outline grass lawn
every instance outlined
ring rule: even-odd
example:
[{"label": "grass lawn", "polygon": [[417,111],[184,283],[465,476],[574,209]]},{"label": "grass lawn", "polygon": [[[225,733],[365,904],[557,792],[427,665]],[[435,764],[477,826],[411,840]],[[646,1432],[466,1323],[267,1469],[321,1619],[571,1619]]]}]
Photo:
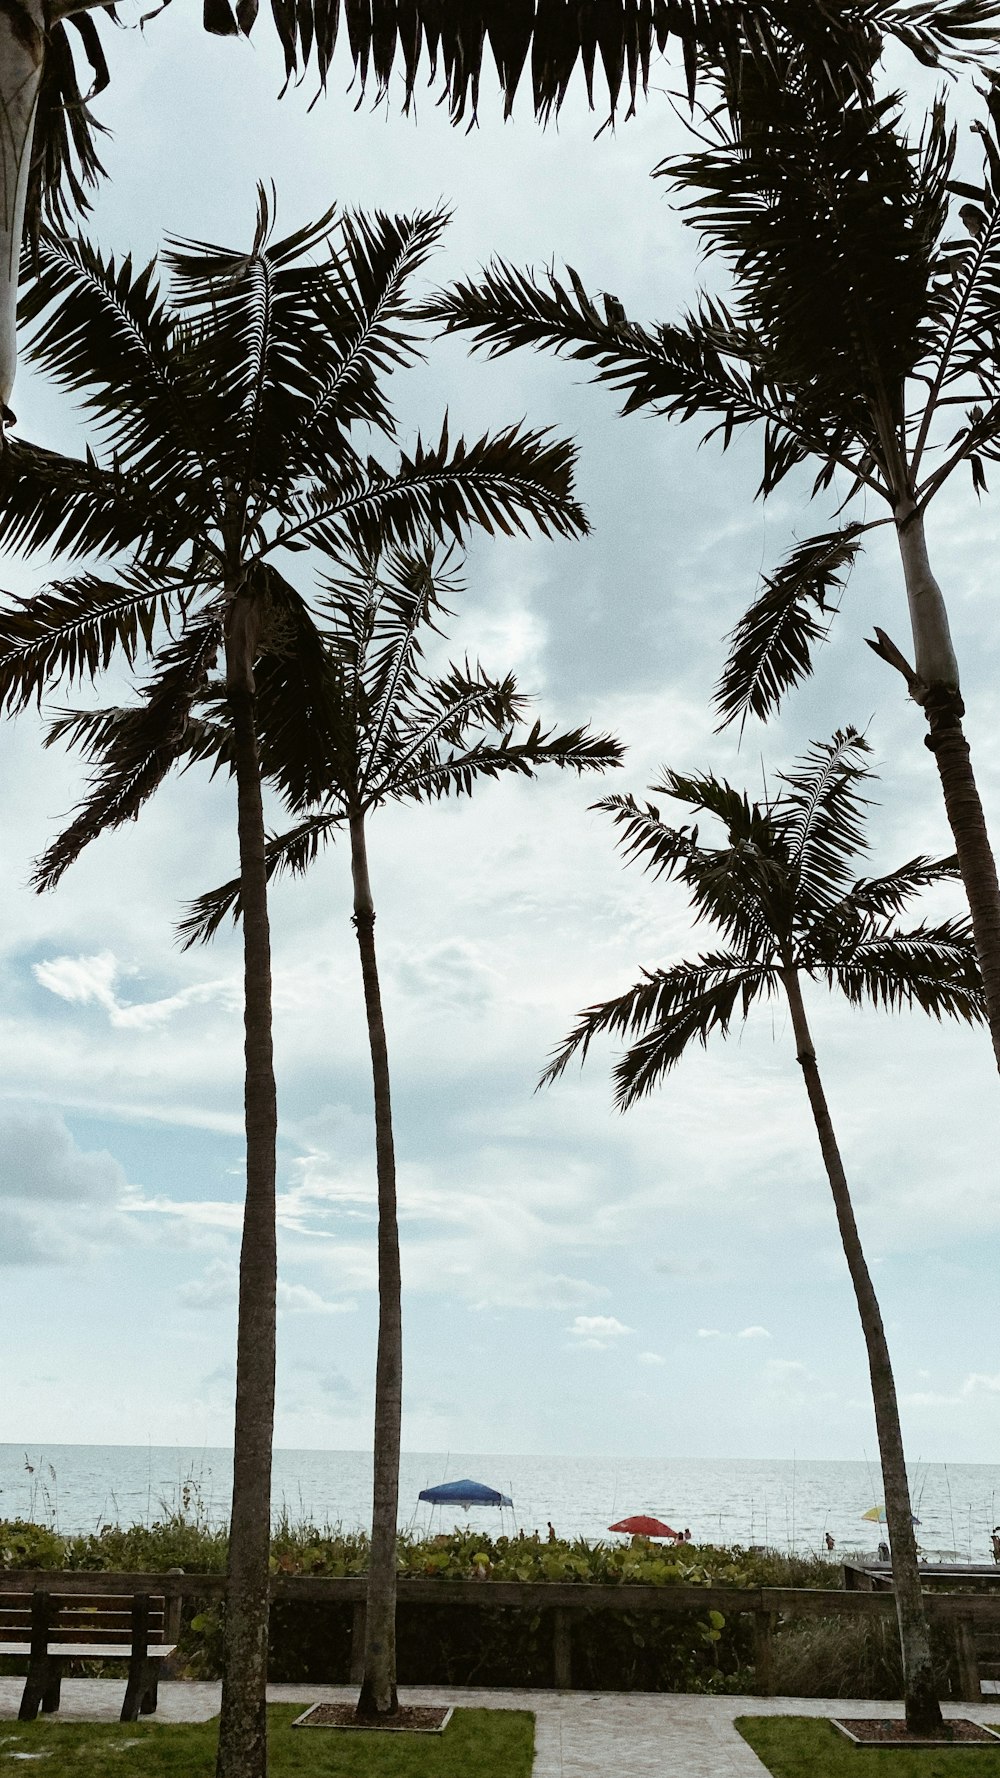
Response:
[{"label": "grass lawn", "polygon": [[922,1750],[886,1748],[862,1749],[852,1744],[821,1717],[737,1717],[735,1726],[775,1778],[1000,1778],[1000,1743],[993,1747]]},{"label": "grass lawn", "polygon": [[[519,1711],[457,1710],[443,1735],[400,1735],[290,1727],[304,1705],[269,1707],[269,1778],[339,1778],[350,1773],[350,1778],[530,1778],[534,1741],[533,1716]],[[214,1778],[217,1720],[201,1724],[163,1724],[159,1723],[89,1724],[39,1720],[33,1723],[0,1722],[0,1774],[7,1778],[37,1769],[56,1778]]]}]

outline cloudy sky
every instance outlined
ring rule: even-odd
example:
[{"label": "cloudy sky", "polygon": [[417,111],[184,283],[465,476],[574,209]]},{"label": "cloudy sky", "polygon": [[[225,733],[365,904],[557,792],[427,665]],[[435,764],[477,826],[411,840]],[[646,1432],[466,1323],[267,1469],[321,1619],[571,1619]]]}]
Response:
[{"label": "cloudy sky", "polygon": [[[532,1090],[542,1063],[580,1006],[699,946],[681,894],[621,868],[606,818],[587,809],[600,787],[569,780],[485,787],[473,803],[379,814],[370,836],[397,1116],[407,1346],[404,1442],[408,1449],[685,1456],[855,1457],[875,1446],[863,1345],[786,1017],[765,1008],[731,1042],[693,1055],[658,1095],[623,1119],[610,1108],[609,1049],[541,1095]],[[44,900],[26,888],[30,864],[80,791],[80,763],[43,750],[31,716],[4,731],[0,1205],[4,1378],[0,1441],[224,1444],[230,1441],[242,1153],[240,947],[231,933],[194,955],[178,951],[172,929],[184,900],[229,875],[236,863],[232,789],[192,773],[163,790],[138,826],[102,840]],[[659,419],[618,419],[613,401],[569,365],[524,354],[491,366],[446,341],[396,391],[407,427],[480,429],[524,418],[576,435],[590,542],[476,543],[452,638],[498,671],[514,668],[546,720],[612,728],[629,747],[614,787],[642,793],[661,766],[713,768],[751,786],[845,722],[867,727],[882,776],[871,869],[951,848],[921,722],[896,679],[862,645],[875,621],[908,642],[897,561],[879,532],[854,577],[815,676],[774,726],[715,737],[709,701],[729,630],[767,567],[830,515],[810,507],[805,477],[755,506],[759,442],[745,439],[727,455]],[[446,200],[455,218],[427,283],[472,271],[495,252],[524,265],[568,261],[640,319],[672,318],[690,299],[698,273],[695,245],[648,172],[678,140],[665,75],[633,122],[602,134],[579,106],[545,134],[484,99],[479,130],[457,133],[428,96],[413,121],[355,106],[344,69],[312,111],[310,82],[277,101],[281,68],[263,16],[253,46],[207,39],[179,6],[138,30],[109,31],[114,81],[100,112],[114,132],[91,229],[104,247],[150,256],[167,231],[241,246],[252,238],[255,181],[273,178],[289,229],[338,202],[404,212]],[[985,1036],[841,1008],[811,992],[817,1045],[892,1343],[909,1449],[924,1460],[995,1461],[1000,1423],[1000,1356],[996,1345],[997,1082]],[[369,1437],[375,1328],[374,1176],[369,1079],[345,857],[333,850],[307,882],[278,887],[273,906],[279,1096],[280,1340],[276,1442],[284,1447],[363,1448]],[[986,814],[1000,835],[996,590],[1000,507],[962,484],[935,503],[929,540],[951,607]],[[26,435],[67,448],[82,437],[67,401],[22,372],[15,404]],[[30,591],[46,567],[6,564],[6,586]]]}]

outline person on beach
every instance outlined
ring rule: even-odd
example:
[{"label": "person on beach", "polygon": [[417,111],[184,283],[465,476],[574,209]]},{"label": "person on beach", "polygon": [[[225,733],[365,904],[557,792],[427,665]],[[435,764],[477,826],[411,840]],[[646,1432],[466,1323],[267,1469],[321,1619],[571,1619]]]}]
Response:
[{"label": "person on beach", "polygon": [[992,1554],[994,1563],[1000,1564],[1000,1525],[994,1527],[991,1536],[991,1542]]},{"label": "person on beach", "polygon": [[825,1534],[825,1545],[828,1552],[832,1552],[835,1548],[835,1540],[828,1530]]}]

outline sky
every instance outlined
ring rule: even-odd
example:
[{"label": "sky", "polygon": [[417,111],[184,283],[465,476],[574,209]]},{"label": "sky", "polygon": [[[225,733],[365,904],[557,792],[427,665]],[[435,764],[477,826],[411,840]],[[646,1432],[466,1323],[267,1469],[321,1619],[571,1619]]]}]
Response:
[{"label": "sky", "polygon": [[[880,776],[866,873],[951,846],[920,715],[862,640],[878,622],[907,650],[905,603],[891,540],[875,532],[811,681],[790,697],[779,721],[715,735],[711,698],[730,630],[769,567],[831,517],[801,476],[755,504],[761,442],[747,435],[724,457],[693,428],[618,413],[575,365],[525,353],[492,364],[445,340],[394,387],[404,433],[493,429],[521,418],[576,437],[579,491],[594,530],[587,542],[473,540],[449,649],[515,673],[545,722],[613,730],[628,748],[614,779],[484,785],[472,801],[378,813],[369,833],[396,1116],[406,1341],[403,1440],[405,1449],[658,1457],[858,1457],[875,1447],[864,1347],[786,1014],[765,1005],[726,1043],[695,1050],[658,1093],[623,1117],[611,1105],[609,1046],[540,1094],[537,1074],[581,1007],[710,942],[692,927],[683,892],[622,867],[608,819],[588,805],[612,788],[642,795],[662,767],[711,769],[750,789],[847,722],[866,729]],[[30,866],[82,792],[82,762],[43,747],[34,713],[3,729],[0,967],[0,1443],[230,1444],[243,1157],[239,935],[184,954],[173,936],[185,903],[235,868],[234,791],[195,772],[169,782],[135,825],[100,840],[46,898],[27,888]],[[455,130],[428,94],[412,119],[358,102],[343,64],[316,105],[310,80],[278,100],[282,71],[263,11],[252,45],[205,38],[189,8],[172,7],[140,30],[106,28],[113,82],[98,107],[112,133],[89,231],[104,249],[148,258],[168,233],[249,246],[258,178],[276,183],[281,228],[308,222],[332,203],[405,212],[447,202],[454,220],[423,282],[429,290],[500,255],[519,266],[575,265],[590,291],[612,291],[638,320],[674,319],[709,273],[651,168],[682,141],[664,66],[634,121],[601,133],[578,99],[543,133],[522,102],[508,125],[486,89],[477,130]],[[908,1450],[923,1461],[996,1462],[1000,1435],[1000,1358],[996,1342],[997,1076],[984,1032],[853,1010],[806,984],[816,1046],[893,1352]],[[307,880],[276,886],[272,905],[279,1120],[279,1355],[275,1442],[284,1448],[363,1449],[370,1440],[376,1319],[374,1163],[370,1082],[346,857],[334,847]],[[928,543],[950,606],[986,818],[1000,835],[1000,681],[995,613],[1000,505],[960,482],[934,502]],[[78,450],[85,436],[67,398],[22,368],[14,402],[24,436]],[[53,571],[43,562],[5,562],[0,585],[26,594]]]}]

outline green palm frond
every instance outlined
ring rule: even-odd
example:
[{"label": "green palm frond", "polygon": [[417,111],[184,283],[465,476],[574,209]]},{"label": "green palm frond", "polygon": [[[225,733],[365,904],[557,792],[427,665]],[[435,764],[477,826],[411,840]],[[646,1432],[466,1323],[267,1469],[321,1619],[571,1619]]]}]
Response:
[{"label": "green palm frond", "polygon": [[[623,748],[614,736],[591,734],[587,726],[556,735],[546,731],[536,721],[524,739],[517,739],[508,731],[497,741],[480,739],[464,750],[441,753],[436,747],[414,752],[387,778],[382,792],[396,800],[431,801],[454,794],[471,795],[477,781],[484,778],[495,779],[509,773],[533,778],[542,766],[553,765],[582,774],[589,771],[602,772],[622,764]],[[376,790],[373,803],[381,792]]]},{"label": "green palm frond", "polygon": [[40,551],[75,558],[114,555],[127,551],[141,552],[146,560],[169,561],[187,542],[184,511],[174,501],[156,499],[142,478],[116,466],[103,468],[90,453],[81,461],[21,440],[9,439],[0,460],[0,546],[22,555]]},{"label": "green palm frond", "polygon": [[[337,828],[344,819],[343,813],[335,811],[312,816],[284,835],[268,837],[264,856],[268,880],[286,871],[302,874],[316,858],[322,845],[335,838]],[[184,949],[209,941],[229,914],[236,924],[242,916],[241,885],[238,877],[217,888],[205,893],[190,904],[188,912],[176,927]]]},{"label": "green palm frond", "polygon": [[833,596],[842,590],[861,545],[865,524],[856,522],[798,544],[773,575],[764,577],[764,589],[733,629],[729,656],[716,690],[716,705],[722,717],[721,728],[740,716],[742,724],[750,714],[762,719],[778,709],[784,693],[812,673],[812,648],[828,634],[829,623],[838,608]]},{"label": "green palm frond", "polygon": [[489,534],[528,534],[530,520],[545,536],[583,537],[590,529],[582,508],[571,494],[576,447],[545,429],[529,430],[514,426],[467,444],[463,437],[451,443],[446,420],[437,444],[425,445],[419,437],[411,455],[403,452],[394,474],[370,457],[361,474],[337,488],[308,490],[289,502],[290,518],[275,538],[273,547],[296,541],[316,543],[335,559],[347,551],[371,553],[388,543],[408,548],[429,532],[458,540],[469,526],[478,525]]},{"label": "green palm frond", "polygon": [[52,682],[61,678],[71,683],[94,678],[107,667],[118,648],[131,666],[142,650],[151,654],[157,623],[170,624],[170,594],[177,588],[161,578],[146,579],[139,571],[126,572],[115,582],[90,573],[56,583],[29,599],[12,599],[0,609],[0,705],[12,713],[41,698]]},{"label": "green palm frond", "polygon": [[118,712],[109,727],[108,744],[99,751],[99,767],[92,776],[90,789],[66,828],[46,850],[33,871],[32,884],[40,892],[54,887],[84,848],[102,834],[134,818],[183,753],[189,713],[203,687],[223,641],[222,625],[217,613],[211,612],[192,621],[182,636],[163,651],[143,704],[128,712]]},{"label": "green palm frond", "polygon": [[601,1034],[639,1038],[614,1069],[616,1103],[623,1110],[650,1089],[680,1058],[695,1038],[704,1046],[715,1031],[724,1038],[738,1004],[745,1014],[758,994],[771,991],[774,970],[768,965],[749,964],[736,953],[716,952],[654,972],[643,972],[642,980],[614,999],[587,1008],[540,1077],[539,1086],[555,1081],[577,1054],[582,1064],[594,1038]]},{"label": "green palm frond", "polygon": [[784,786],[780,801],[780,816],[803,910],[824,910],[839,900],[850,874],[849,865],[867,847],[863,823],[867,802],[857,787],[873,776],[864,762],[872,750],[859,732],[849,727],[823,743],[813,743],[798,770],[777,775]]},{"label": "green palm frond", "polygon": [[[49,23],[36,111],[25,215],[27,238],[34,243],[39,238],[44,216],[61,228],[73,213],[84,214],[90,209],[89,193],[105,173],[98,151],[98,138],[107,132],[91,111],[90,102],[108,86],[109,73],[100,35],[89,11]],[[81,89],[70,30],[78,39],[91,74],[85,91]]]},{"label": "green palm frond", "polygon": [[316,324],[337,346],[334,360],[316,385],[293,440],[298,470],[323,475],[343,450],[343,439],[350,426],[360,421],[392,439],[396,425],[382,384],[393,371],[409,366],[421,355],[417,305],[409,299],[409,284],[439,243],[448,218],[443,208],[402,217],[350,213],[341,219],[338,242],[322,279],[315,279],[311,298]]},{"label": "green palm frond", "polygon": [[192,432],[192,389],[185,386],[176,317],[159,293],[156,259],[135,271],[129,255],[120,264],[81,237],[68,238],[48,232],[34,252],[24,254],[19,312],[20,325],[33,329],[22,352],[59,385],[83,397],[83,406],[96,424],[112,457],[127,459],[131,473],[155,487],[168,486],[190,498],[186,483],[200,471],[198,439]]},{"label": "green palm frond", "polygon": [[887,930],[865,939],[840,960],[822,967],[819,971],[854,1004],[870,1003],[891,1011],[916,1006],[936,1018],[953,1017],[976,1023],[985,1020],[985,995],[969,920],[952,919],[936,925],[921,925],[909,931]]},{"label": "green palm frond", "polygon": [[955,882],[961,880],[957,858],[954,854],[942,859],[930,859],[922,854],[881,877],[859,880],[851,890],[848,899],[852,907],[864,915],[876,918],[898,913],[918,892],[943,882]]},{"label": "green palm frond", "polygon": [[820,395],[831,410],[849,415],[856,436],[878,443],[869,415],[881,408],[901,418],[904,381],[924,354],[923,320],[935,246],[944,222],[954,143],[944,126],[943,107],[933,106],[921,146],[911,149],[902,131],[900,96],[835,98],[810,68],[802,75],[793,52],[786,61],[743,89],[731,132],[715,147],[665,162],[657,171],[689,196],[683,213],[710,249],[730,262],[744,304],[765,343],[772,374],[783,384]]},{"label": "green palm frond", "polygon": [[659,809],[650,802],[641,807],[630,793],[614,793],[591,805],[594,809],[611,815],[616,825],[625,830],[618,842],[627,862],[638,862],[656,877],[663,875],[672,876],[686,863],[697,856],[698,828],[670,828],[661,819]]}]

